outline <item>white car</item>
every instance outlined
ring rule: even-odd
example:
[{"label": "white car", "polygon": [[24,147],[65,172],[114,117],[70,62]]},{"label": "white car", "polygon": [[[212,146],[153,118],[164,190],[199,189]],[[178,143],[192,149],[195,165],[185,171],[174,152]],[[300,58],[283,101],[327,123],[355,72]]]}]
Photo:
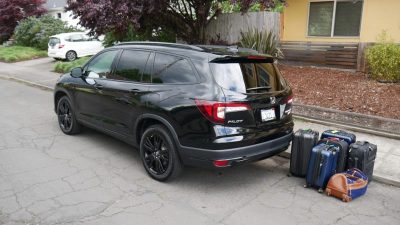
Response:
[{"label": "white car", "polygon": [[76,59],[84,56],[95,55],[104,48],[103,44],[96,38],[89,37],[89,36],[82,32],[74,32],[72,33],[64,33],[56,35],[50,37],[48,45],[48,56],[57,59],[65,59],[69,61],[72,61]]}]

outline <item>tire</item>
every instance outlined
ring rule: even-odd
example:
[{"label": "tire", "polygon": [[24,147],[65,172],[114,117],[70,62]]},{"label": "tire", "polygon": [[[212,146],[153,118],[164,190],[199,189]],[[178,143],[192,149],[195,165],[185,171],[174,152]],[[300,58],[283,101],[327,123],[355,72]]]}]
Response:
[{"label": "tire", "polygon": [[66,60],[69,61],[73,61],[77,59],[77,53],[74,51],[71,50],[67,52],[66,55]]},{"label": "tire", "polygon": [[58,122],[59,126],[63,133],[68,134],[66,135],[71,135],[80,133],[81,129],[81,126],[76,119],[72,106],[71,102],[67,96],[63,96],[57,103],[57,112]]},{"label": "tire", "polygon": [[179,176],[183,169],[183,166],[177,153],[176,146],[172,137],[168,130],[164,126],[160,125],[154,125],[146,129],[142,136],[140,143],[140,156],[144,167],[147,173],[154,179],[158,181],[165,181],[173,179]]}]

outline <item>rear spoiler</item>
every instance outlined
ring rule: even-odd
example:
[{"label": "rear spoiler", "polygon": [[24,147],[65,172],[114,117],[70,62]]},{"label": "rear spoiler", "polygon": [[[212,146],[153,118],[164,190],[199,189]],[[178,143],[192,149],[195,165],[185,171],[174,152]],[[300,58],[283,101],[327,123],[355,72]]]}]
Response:
[{"label": "rear spoiler", "polygon": [[248,55],[246,56],[227,56],[215,58],[209,62],[213,63],[272,63],[274,62],[274,58],[272,56],[266,55]]}]

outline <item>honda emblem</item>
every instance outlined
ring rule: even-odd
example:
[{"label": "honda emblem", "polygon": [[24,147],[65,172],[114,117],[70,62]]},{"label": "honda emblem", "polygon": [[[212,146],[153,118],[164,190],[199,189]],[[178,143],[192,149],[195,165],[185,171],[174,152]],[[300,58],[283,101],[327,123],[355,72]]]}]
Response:
[{"label": "honda emblem", "polygon": [[276,98],[274,97],[270,97],[270,102],[271,104],[275,104],[276,102]]}]

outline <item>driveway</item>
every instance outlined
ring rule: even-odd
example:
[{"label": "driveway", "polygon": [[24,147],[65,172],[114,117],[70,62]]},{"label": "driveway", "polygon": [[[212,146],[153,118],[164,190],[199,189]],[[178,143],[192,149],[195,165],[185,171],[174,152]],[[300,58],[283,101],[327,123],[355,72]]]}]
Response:
[{"label": "driveway", "polygon": [[8,63],[0,62],[0,76],[6,76],[15,78],[20,80],[24,80],[39,84],[43,86],[49,87],[53,87],[60,74],[53,72],[54,66],[56,62],[53,58],[42,58],[26,61],[14,63]]},{"label": "driveway", "polygon": [[153,224],[397,224],[400,219],[400,189],[374,182],[371,183],[365,196],[350,203],[343,203],[339,200],[320,194],[315,190],[302,188],[305,180],[286,176],[288,169],[288,160],[276,157],[259,162],[221,171],[186,168],[184,175],[174,182],[162,183],[154,181],[147,176],[142,167],[137,150],[119,141],[95,131],[87,129],[80,135],[66,136],[59,131],[53,110],[52,93],[0,78],[0,139],[0,224]]}]

